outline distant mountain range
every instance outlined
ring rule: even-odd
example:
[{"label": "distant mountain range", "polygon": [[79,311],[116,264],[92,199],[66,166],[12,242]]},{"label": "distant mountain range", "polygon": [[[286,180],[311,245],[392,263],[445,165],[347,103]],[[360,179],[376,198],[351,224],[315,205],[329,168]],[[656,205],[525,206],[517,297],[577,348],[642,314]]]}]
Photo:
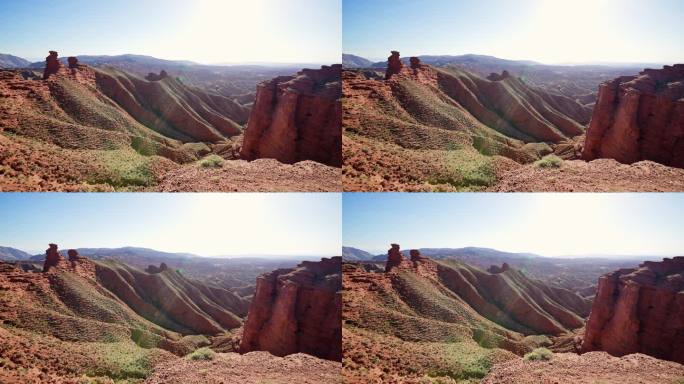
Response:
[{"label": "distant mountain range", "polygon": [[15,260],[27,260],[33,256],[28,253],[21,250],[15,248],[7,247],[0,246],[0,260],[14,261]]},{"label": "distant mountain range", "polygon": [[21,68],[26,67],[30,65],[29,61],[19,57],[9,54],[0,54],[0,68]]},{"label": "distant mountain range", "polygon": [[344,68],[365,68],[373,66],[373,62],[369,60],[362,57],[350,54],[342,54],[342,64]]}]

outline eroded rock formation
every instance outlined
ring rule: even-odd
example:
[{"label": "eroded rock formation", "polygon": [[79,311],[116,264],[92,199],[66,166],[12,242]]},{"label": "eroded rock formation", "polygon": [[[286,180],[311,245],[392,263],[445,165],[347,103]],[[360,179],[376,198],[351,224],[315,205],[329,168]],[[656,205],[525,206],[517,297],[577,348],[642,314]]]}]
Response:
[{"label": "eroded rock formation", "polygon": [[164,70],[161,70],[159,74],[153,73],[148,73],[148,74],[145,78],[146,80],[151,81],[159,81],[167,77],[168,77],[168,73]]},{"label": "eroded rock formation", "polygon": [[61,64],[58,58],[58,52],[54,51],[49,51],[49,56],[46,57],[46,65],[44,70],[43,79],[48,79],[50,75],[57,73],[61,66]]},{"label": "eroded rock formation", "polygon": [[277,270],[258,277],[256,291],[250,306],[240,346],[241,353],[264,350],[278,356],[283,356],[300,352],[331,360],[341,361],[341,312],[342,308],[341,285],[341,257],[325,258],[318,262],[303,262],[295,268]]},{"label": "eroded rock formation", "polygon": [[392,268],[400,265],[403,260],[405,260],[401,253],[399,244],[391,244],[391,248],[388,251],[388,256],[385,268],[385,272],[390,272]]},{"label": "eroded rock formation", "polygon": [[629,164],[642,160],[651,160],[662,164],[684,168],[684,64],[677,64],[673,66],[664,66],[661,70],[646,69],[637,76],[623,76],[612,81],[601,84],[590,125],[587,131],[585,144],[582,155],[585,160],[591,160],[599,158],[612,158],[620,162]]},{"label": "eroded rock formation", "polygon": [[168,267],[164,262],[162,262],[159,267],[157,267],[153,265],[149,265],[145,270],[147,273],[154,274],[160,273],[165,271],[169,268]]},{"label": "eroded rock formation", "polygon": [[249,119],[240,154],[242,158],[249,160],[261,158],[273,158],[284,163],[293,163],[305,160],[310,160],[333,166],[341,166],[341,117],[342,113],[341,96],[341,65],[323,66],[318,70],[304,69],[295,76],[281,76],[258,85],[256,98]]},{"label": "eroded rock formation", "polygon": [[68,57],[67,61],[70,69],[75,70],[80,68],[84,65],[78,63],[78,58],[76,57]]},{"label": "eroded rock formation", "polygon": [[390,79],[393,75],[399,73],[403,67],[403,63],[401,62],[400,55],[399,51],[391,51],[391,55],[388,57],[388,61],[387,66],[385,77],[386,80]]},{"label": "eroded rock formation", "polygon": [[413,68],[414,74],[416,74],[418,70],[422,68],[423,66],[421,63],[419,58],[417,57],[410,57],[409,62],[410,60],[410,66],[412,70]]},{"label": "eroded rock formation", "polygon": [[509,270],[510,268],[509,264],[504,262],[501,267],[499,267],[495,265],[490,266],[487,270],[487,272],[494,274],[496,274],[504,272]]},{"label": "eroded rock formation", "polygon": [[52,267],[56,267],[62,259],[59,253],[58,248],[56,244],[51,243],[46,251],[46,254],[44,263],[43,272],[48,272]]},{"label": "eroded rock formation", "polygon": [[415,250],[410,250],[409,255],[410,253],[410,260],[413,261],[417,261],[424,260],[428,259],[428,258],[421,255],[419,250],[417,250],[413,249]]},{"label": "eroded rock formation", "polygon": [[496,73],[490,73],[489,77],[488,75],[487,78],[488,80],[493,81],[500,81],[510,77],[510,73],[506,70],[505,71],[504,69],[500,75]]},{"label": "eroded rock formation", "polygon": [[684,257],[665,258],[662,262],[644,262],[637,268],[619,270],[602,276],[599,280],[598,290],[586,328],[585,337],[582,346],[582,352],[602,350],[614,355],[619,356],[635,353],[643,353],[659,358],[684,363]]}]

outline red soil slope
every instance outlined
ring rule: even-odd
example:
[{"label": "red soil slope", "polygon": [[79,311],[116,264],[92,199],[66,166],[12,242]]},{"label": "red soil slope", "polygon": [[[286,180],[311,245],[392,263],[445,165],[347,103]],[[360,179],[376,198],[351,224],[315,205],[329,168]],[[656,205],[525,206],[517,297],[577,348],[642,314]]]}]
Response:
[{"label": "red soil slope", "polygon": [[304,69],[295,76],[282,76],[260,84],[245,133],[240,157],[249,160],[260,158],[273,158],[285,163],[293,163],[304,160],[310,160],[338,167],[341,166],[341,135],[340,128],[342,111],[341,102],[341,65],[322,66],[319,70]]},{"label": "red soil slope", "polygon": [[341,360],[341,326],[340,322],[342,301],[341,294],[341,257],[334,257],[330,259],[323,258],[320,262],[304,262],[294,269],[281,269],[263,275],[258,278],[256,288],[245,324],[240,349],[241,353],[263,350],[278,356],[283,356],[299,352],[331,360]]},{"label": "red soil slope", "polygon": [[598,99],[586,137],[586,141],[582,155],[585,160],[592,160],[598,158],[612,158],[622,163],[632,163],[642,160],[650,160],[675,167],[684,168],[684,64],[677,64],[673,66],[666,66],[659,70],[646,69],[637,76],[624,76],[600,85]]},{"label": "red soil slope", "polygon": [[493,364],[514,359],[541,345],[553,344],[547,335],[562,342],[564,349],[572,349],[567,342],[573,337],[570,330],[584,326],[582,317],[588,313],[589,305],[586,300],[568,290],[550,286],[528,278],[513,268],[498,268],[489,273],[460,262],[435,261],[413,252],[409,261],[399,253],[391,249],[390,272],[368,272],[360,264],[348,263],[343,264],[343,281],[344,291],[343,322],[344,374],[346,382],[354,383],[377,382],[415,382],[426,374],[450,382],[481,379]]},{"label": "red soil slope", "polygon": [[96,274],[98,282],[143,317],[167,329],[186,334],[215,334],[242,326],[241,318],[246,315],[248,304],[244,299],[225,289],[208,285],[184,278],[179,272],[169,269],[156,273],[148,273],[119,262],[109,260],[96,263]]},{"label": "red soil slope", "polygon": [[603,276],[599,279],[598,290],[587,325],[582,350],[587,351],[601,350],[617,356],[639,352],[663,359],[684,363],[684,257],[677,257],[670,259],[666,258],[661,262],[645,262],[637,268],[620,270]]}]

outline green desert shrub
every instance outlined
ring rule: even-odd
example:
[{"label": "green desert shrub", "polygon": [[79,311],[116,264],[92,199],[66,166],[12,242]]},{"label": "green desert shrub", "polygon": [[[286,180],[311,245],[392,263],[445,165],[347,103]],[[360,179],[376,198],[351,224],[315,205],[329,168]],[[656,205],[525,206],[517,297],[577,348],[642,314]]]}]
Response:
[{"label": "green desert shrub", "polygon": [[532,351],[533,352],[528,353],[524,356],[524,360],[531,361],[546,361],[551,360],[553,356],[553,352],[545,348],[537,348]]},{"label": "green desert shrub", "polygon": [[205,168],[218,168],[222,167],[225,161],[223,158],[215,154],[212,154],[200,160],[200,165]]},{"label": "green desert shrub", "polygon": [[196,350],[190,354],[188,355],[190,359],[195,360],[213,360],[215,356],[215,352],[209,348],[205,347]]},{"label": "green desert shrub", "polygon": [[555,155],[548,155],[535,162],[535,166],[543,168],[558,168],[562,165],[563,161],[562,159]]}]

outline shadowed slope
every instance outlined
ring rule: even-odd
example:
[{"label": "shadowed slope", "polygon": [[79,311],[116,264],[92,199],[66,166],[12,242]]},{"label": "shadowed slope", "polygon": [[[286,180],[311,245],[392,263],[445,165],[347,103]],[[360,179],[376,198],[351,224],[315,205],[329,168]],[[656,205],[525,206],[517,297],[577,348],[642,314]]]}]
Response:
[{"label": "shadowed slope", "polygon": [[216,334],[228,329],[237,328],[242,324],[240,318],[245,316],[247,311],[247,302],[229,291],[222,288],[210,286],[184,278],[179,272],[169,269],[156,273],[147,273],[119,262],[110,260],[95,263],[98,282],[105,287],[143,317],[166,328],[182,333]]},{"label": "shadowed slope", "polygon": [[[385,81],[377,79],[366,72],[343,70],[343,125],[345,136],[343,144],[345,190],[477,190],[495,183],[501,170],[515,167],[517,163],[531,163],[555,151],[563,157],[575,157],[574,137],[582,134],[589,118],[590,110],[569,98],[529,86],[519,79],[507,76],[491,80],[454,68],[437,69],[417,63],[414,69],[405,67]],[[383,159],[379,167],[366,164],[365,159],[376,156]],[[423,167],[422,162],[431,163]]]},{"label": "shadowed slope", "polygon": [[176,79],[167,76],[155,81],[144,80],[121,70],[108,68],[95,70],[98,88],[106,95],[116,102],[140,123],[168,137],[186,142],[198,141],[215,142],[240,133],[242,129],[241,125],[247,122],[248,110],[230,99],[186,86]]},{"label": "shadowed slope", "polygon": [[387,273],[366,272],[359,264],[347,263],[343,265],[344,301],[343,309],[345,378],[355,383],[373,379],[382,380],[401,380],[427,375],[459,380],[483,378],[493,364],[513,359],[541,345],[551,345],[550,336],[559,336],[565,340],[572,330],[581,326],[590,306],[586,300],[565,289],[550,286],[528,278],[518,271],[504,267],[489,273],[463,263],[454,261],[436,261],[418,256],[415,262],[402,259]]}]

